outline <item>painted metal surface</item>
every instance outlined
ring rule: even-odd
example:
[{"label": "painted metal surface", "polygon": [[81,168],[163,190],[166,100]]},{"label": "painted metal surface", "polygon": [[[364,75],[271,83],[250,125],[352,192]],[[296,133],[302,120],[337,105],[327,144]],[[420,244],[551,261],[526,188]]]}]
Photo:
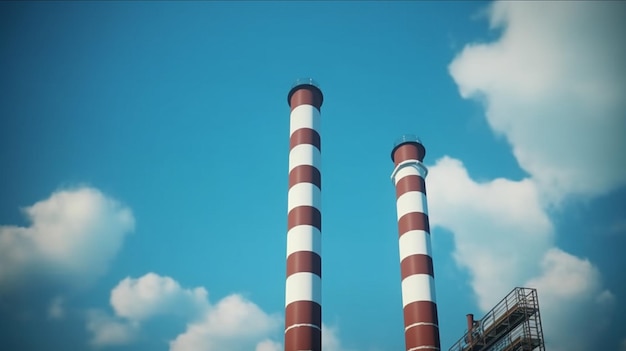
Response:
[{"label": "painted metal surface", "polygon": [[395,166],[391,177],[396,189],[396,201],[401,271],[401,280],[405,335],[405,346],[407,351],[424,350],[440,350],[439,331],[431,245],[425,184],[427,169],[422,163],[425,153],[425,149],[417,137],[411,136],[403,136],[394,146],[392,153],[392,160]]}]

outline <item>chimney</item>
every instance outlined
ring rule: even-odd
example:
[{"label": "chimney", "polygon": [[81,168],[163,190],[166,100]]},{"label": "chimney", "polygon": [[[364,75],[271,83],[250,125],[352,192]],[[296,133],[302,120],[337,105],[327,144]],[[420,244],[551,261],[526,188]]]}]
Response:
[{"label": "chimney", "polygon": [[418,137],[411,135],[403,135],[395,144],[391,154],[395,167],[391,176],[396,192],[397,219],[399,238],[399,246],[401,266],[401,280],[405,335],[406,351],[423,350],[440,350],[440,343],[431,246],[426,196],[425,179],[428,170],[422,163],[425,153],[425,149]]},{"label": "chimney", "polygon": [[321,171],[321,149],[319,129],[320,123],[320,110],[323,100],[322,92],[312,79],[297,80],[288,94],[288,103],[291,109],[290,118],[290,138],[287,247],[285,311],[285,322],[284,351],[308,350],[313,351],[321,351]]}]

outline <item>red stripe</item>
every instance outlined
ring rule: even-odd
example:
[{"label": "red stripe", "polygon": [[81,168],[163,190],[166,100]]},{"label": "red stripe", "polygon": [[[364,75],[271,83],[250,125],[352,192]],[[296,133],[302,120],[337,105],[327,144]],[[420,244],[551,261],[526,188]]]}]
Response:
[{"label": "red stripe", "polygon": [[298,251],[289,255],[287,259],[287,278],[292,274],[300,272],[310,272],[315,274],[321,277],[321,259],[320,255],[314,252],[308,251]]},{"label": "red stripe", "polygon": [[438,327],[430,325],[419,325],[411,328],[405,331],[405,341],[407,350],[414,348],[420,347],[420,350],[426,350],[430,349],[435,350],[439,350],[440,348],[439,330]]},{"label": "red stripe", "polygon": [[407,192],[414,191],[418,191],[422,193],[426,194],[425,185],[424,179],[422,177],[415,175],[411,175],[401,178],[396,184],[396,198],[398,198],[402,195]]},{"label": "red stripe", "polygon": [[290,149],[293,149],[295,146],[303,144],[309,144],[314,146],[321,151],[321,140],[320,136],[318,132],[312,129],[308,128],[300,128],[292,133],[290,139]]},{"label": "red stripe", "polygon": [[405,327],[409,326],[416,323],[430,323],[438,325],[437,305],[431,301],[415,301],[406,305],[403,310],[404,316],[404,323]]},{"label": "red stripe", "polygon": [[398,220],[398,228],[400,236],[405,233],[412,230],[423,230],[430,233],[428,216],[426,214],[419,212],[412,212],[404,215]]},{"label": "red stripe", "polygon": [[301,326],[299,327],[295,327],[286,331],[285,336],[285,351],[321,351],[321,331],[315,327],[305,326]]},{"label": "red stripe", "polygon": [[315,227],[321,231],[321,213],[317,208],[309,206],[299,206],[292,209],[288,214],[288,230],[289,230],[298,225],[311,225]]},{"label": "red stripe", "polygon": [[432,258],[430,256],[422,254],[415,254],[404,258],[401,263],[401,273],[402,279],[406,279],[405,278],[415,274],[427,274],[434,277],[433,264]]},{"label": "red stripe", "polygon": [[321,191],[321,174],[319,170],[315,167],[310,165],[300,165],[295,167],[290,171],[289,176],[289,189],[296,184],[306,182],[311,183],[317,186]]},{"label": "red stripe", "polygon": [[310,324],[315,325],[321,328],[321,305],[312,301],[295,301],[287,305],[285,312],[285,323],[286,329],[291,326],[297,324]]}]

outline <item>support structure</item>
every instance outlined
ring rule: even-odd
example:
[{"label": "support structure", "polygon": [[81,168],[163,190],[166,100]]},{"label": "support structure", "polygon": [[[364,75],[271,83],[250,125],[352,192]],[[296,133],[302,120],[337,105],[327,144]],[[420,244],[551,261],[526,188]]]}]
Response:
[{"label": "support structure", "polygon": [[425,153],[425,148],[417,137],[410,135],[404,135],[395,144],[391,154],[395,167],[391,177],[396,189],[397,218],[399,237],[399,246],[401,266],[401,277],[406,351],[425,350],[440,350],[440,343],[431,246],[425,184],[427,169],[422,163]]},{"label": "support structure", "polygon": [[284,351],[321,351],[321,171],[321,146],[319,130],[320,124],[320,110],[323,100],[323,93],[311,79],[297,81],[288,94],[288,102],[291,109],[290,118],[289,188],[288,193],[288,216],[285,313],[285,328]]},{"label": "support structure", "polygon": [[468,330],[448,351],[545,351],[544,340],[539,307],[537,290],[532,288],[516,287],[481,319],[476,322],[468,317]]}]

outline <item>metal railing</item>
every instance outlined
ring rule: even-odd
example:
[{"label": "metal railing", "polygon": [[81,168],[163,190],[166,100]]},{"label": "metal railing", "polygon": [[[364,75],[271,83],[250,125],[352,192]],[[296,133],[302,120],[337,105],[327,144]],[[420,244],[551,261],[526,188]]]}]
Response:
[{"label": "metal railing", "polygon": [[417,142],[421,144],[421,141],[419,137],[413,134],[404,134],[395,140],[393,146],[395,147],[403,143],[408,142]]},{"label": "metal railing", "polygon": [[313,79],[311,78],[299,78],[295,80],[291,87],[292,88],[302,85],[311,85],[317,87],[319,90],[320,88],[319,84]]}]

